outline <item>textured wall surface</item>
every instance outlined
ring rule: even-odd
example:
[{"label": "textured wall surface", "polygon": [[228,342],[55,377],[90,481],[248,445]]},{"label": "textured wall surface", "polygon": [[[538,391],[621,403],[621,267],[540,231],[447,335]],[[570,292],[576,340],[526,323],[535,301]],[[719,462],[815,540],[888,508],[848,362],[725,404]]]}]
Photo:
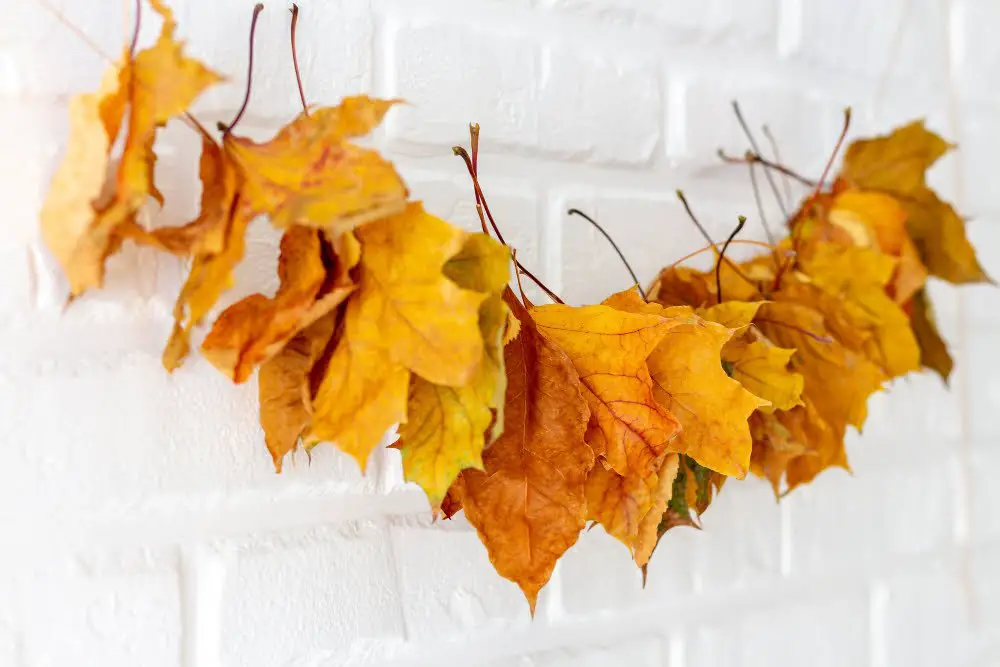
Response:
[{"label": "textured wall surface", "polygon": [[[105,65],[103,58],[34,1],[1,0],[0,23],[0,347],[0,665],[15,667],[238,667],[386,665],[702,667],[1000,665],[1000,454],[999,290],[934,288],[942,324],[959,361],[950,392],[931,376],[912,377],[873,399],[865,436],[850,439],[854,476],[834,470],[779,504],[759,480],[731,485],[705,517],[705,531],[675,530],[656,554],[645,590],[624,549],[597,529],[585,535],[558,567],[532,621],[516,587],[495,575],[476,536],[464,519],[433,525],[421,492],[402,483],[395,453],[378,452],[365,478],[350,459],[328,446],[274,474],[257,425],[255,383],[234,387],[198,358],[169,377],[158,362],[183,268],[177,261],[130,249],[113,260],[106,289],[63,309],[66,285],[39,238],[36,212],[65,142],[68,95],[95,86]],[[704,244],[672,194],[682,187],[716,239],[724,236],[742,212],[761,236],[746,168],[719,164],[717,147],[739,154],[747,146],[728,105],[737,97],[754,127],[770,123],[786,164],[817,178],[835,141],[845,104],[854,108],[853,137],[919,116],[963,147],[934,170],[933,182],[964,209],[988,271],[1000,276],[1000,208],[995,161],[1000,153],[1000,4],[990,0],[303,0],[299,42],[307,94],[317,104],[357,91],[407,99],[374,137],[433,212],[475,229],[470,185],[450,146],[467,141],[466,122],[483,125],[482,181],[498,218],[524,261],[570,302],[581,303],[628,286],[628,276],[608,246],[565,208],[576,205],[603,221],[646,281],[661,266]],[[242,96],[251,0],[174,0],[191,49],[232,78],[197,104],[196,114],[207,127],[231,117]],[[283,0],[269,0],[259,27],[254,96],[241,130],[263,138],[297,111]],[[157,220],[180,223],[195,209],[198,138],[179,123],[164,132],[158,178],[169,202]],[[117,53],[126,30],[119,0],[50,0],[105,53]],[[276,234],[258,223],[230,299],[275,285]],[[765,194],[771,224],[778,223],[778,206]],[[158,28],[149,20],[141,33],[150,41]]]}]

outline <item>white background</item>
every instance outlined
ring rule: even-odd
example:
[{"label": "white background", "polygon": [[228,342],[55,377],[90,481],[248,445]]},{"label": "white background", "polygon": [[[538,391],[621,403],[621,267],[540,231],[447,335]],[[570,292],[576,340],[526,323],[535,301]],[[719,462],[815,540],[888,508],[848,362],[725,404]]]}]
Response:
[{"label": "white background", "polygon": [[[866,435],[849,440],[855,475],[833,470],[778,505],[760,480],[730,484],[704,518],[705,531],[673,531],[656,554],[645,591],[625,549],[596,528],[568,553],[541,598],[534,621],[516,587],[494,574],[474,533],[463,519],[433,526],[421,492],[402,483],[395,455],[378,453],[363,479],[352,460],[326,445],[275,476],[257,424],[255,382],[235,388],[197,357],[169,377],[158,362],[183,269],[178,261],[129,248],[112,262],[105,292],[88,295],[63,312],[66,285],[40,240],[36,213],[65,142],[68,96],[96,86],[106,62],[35,1],[1,1],[0,47],[0,665],[18,667],[190,667],[384,665],[702,667],[1000,665],[1000,429],[999,291],[986,287],[933,289],[941,322],[959,363],[949,392],[935,376],[912,377],[872,400]],[[855,138],[920,116],[962,147],[934,170],[933,182],[964,211],[987,270],[1000,276],[997,162],[1000,151],[1000,5],[990,0],[344,0],[303,3],[299,41],[308,98],[324,105],[358,92],[406,98],[374,138],[433,212],[475,229],[470,186],[450,147],[466,141],[466,122],[483,125],[482,181],[499,220],[523,260],[572,304],[595,300],[630,283],[625,270],[599,236],[563,211],[576,205],[604,222],[646,281],[661,267],[704,244],[672,195],[681,187],[717,239],[745,213],[749,235],[762,236],[745,167],[719,165],[716,147],[738,154],[747,147],[728,105],[737,97],[756,130],[768,121],[788,165],[817,178],[838,134],[843,105],[853,106]],[[174,0],[190,48],[231,79],[199,101],[195,112],[207,127],[231,117],[243,93],[251,0]],[[254,96],[240,130],[263,139],[297,112],[284,2],[270,0],[259,24]],[[178,123],[162,133],[158,182],[169,201],[157,222],[180,223],[195,210],[198,138]],[[102,51],[117,55],[127,30],[119,0],[52,0]],[[254,227],[233,298],[275,285],[276,234],[263,223]],[[771,225],[778,225],[777,205],[765,191]],[[147,44],[159,29],[151,18],[142,31]]]}]

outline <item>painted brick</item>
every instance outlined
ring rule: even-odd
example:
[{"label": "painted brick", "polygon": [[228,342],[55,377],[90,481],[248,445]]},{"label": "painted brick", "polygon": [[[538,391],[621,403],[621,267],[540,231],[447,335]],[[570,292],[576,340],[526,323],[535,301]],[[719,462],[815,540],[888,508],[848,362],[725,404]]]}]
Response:
[{"label": "painted brick", "polygon": [[583,57],[572,51],[557,49],[548,54],[539,91],[539,139],[541,150],[579,160],[631,164],[643,164],[652,158],[660,137],[663,117],[662,96],[658,79],[653,70]]},{"label": "painted brick", "polygon": [[769,125],[780,151],[782,163],[808,178],[818,178],[834,147],[842,125],[842,106],[823,98],[818,89],[756,80],[734,75],[691,75],[684,78],[678,77],[674,95],[682,96],[670,109],[681,108],[683,116],[673,115],[671,122],[676,129],[670,136],[680,138],[675,142],[668,142],[668,157],[714,176],[727,173],[746,179],[746,167],[724,165],[716,154],[721,147],[729,156],[741,157],[750,146],[730,105],[733,100],[739,102],[743,114],[763,152],[770,154],[769,146],[759,128],[764,124]]},{"label": "painted brick", "polygon": [[839,4],[801,2],[801,24],[794,55],[805,60],[811,64],[867,77],[874,83],[881,85],[891,81],[904,81],[910,89],[929,90],[945,81],[947,76],[947,61],[948,16],[945,6],[937,3],[907,3],[899,0],[873,5],[862,0],[850,0]]},{"label": "painted brick", "polygon": [[[951,542],[954,526],[955,497],[953,464],[947,457],[898,457],[893,464],[884,466],[856,464],[853,477],[840,470],[825,471],[812,484],[788,497],[791,531],[791,568],[798,577],[813,573],[862,569],[890,562],[901,556],[924,553]],[[877,441],[853,439],[851,448],[879,446]]]},{"label": "painted brick", "polygon": [[407,100],[410,106],[400,109],[387,119],[387,131],[390,138],[406,143],[433,147],[428,152],[446,154],[439,149],[467,141],[467,123],[478,122],[482,128],[481,148],[535,146],[538,140],[537,84],[540,73],[540,46],[511,33],[481,31],[465,26],[442,24],[399,25],[392,36],[393,74],[390,94]]},{"label": "painted brick", "polygon": [[1000,490],[994,481],[991,472],[1000,461],[1000,449],[993,443],[982,443],[971,448],[968,457],[968,467],[963,472],[968,473],[968,478],[963,480],[968,486],[967,490],[970,516],[969,520],[972,540],[978,543],[986,543],[1000,539],[1000,520],[995,509],[1000,501]]},{"label": "painted brick", "polygon": [[267,666],[344,658],[374,643],[402,639],[404,628],[389,536],[385,526],[363,523],[319,529],[303,533],[270,536],[235,547],[225,585],[222,609],[222,652],[226,664]]},{"label": "painted brick", "polygon": [[561,588],[562,605],[569,614],[578,616],[624,609],[661,607],[693,593],[693,582],[689,569],[692,565],[690,531],[676,531],[665,536],[649,563],[646,587],[642,587],[642,576],[624,545],[609,535],[600,526],[582,534],[577,544],[570,549],[559,564],[558,577]]},{"label": "painted brick", "polygon": [[[995,605],[989,602],[991,593],[995,597],[997,588],[994,569],[988,589],[984,587],[987,583],[982,577],[964,578],[962,564],[950,561],[937,561],[913,570],[898,573],[885,582],[887,597],[881,617],[875,621],[883,627],[886,664],[905,664],[920,667],[944,664],[973,664],[972,659],[985,649],[997,621]],[[947,642],[937,641],[938,636],[949,637]]]},{"label": "painted brick", "polygon": [[736,4],[725,0],[709,0],[697,3],[674,0],[651,4],[642,0],[542,0],[554,8],[592,18],[602,25],[614,24],[634,30],[646,27],[670,38],[669,44],[753,45],[764,50],[773,50],[776,45],[778,3],[773,0],[755,0]]},{"label": "painted brick", "polygon": [[705,667],[738,667],[746,665],[790,665],[805,664],[827,667],[867,664],[868,646],[867,595],[844,593],[834,599],[786,603],[777,608],[763,608],[732,621],[702,626],[693,631],[686,648],[685,663]]},{"label": "painted brick", "polygon": [[[307,102],[313,105],[336,104],[342,97],[371,91],[373,20],[368,2],[345,0],[322,2],[308,1],[298,3],[301,9],[296,41],[300,70]],[[195,114],[209,127],[217,121],[229,122],[242,102],[246,83],[247,55],[246,43],[254,2],[247,0],[230,0],[216,3],[185,2],[180,20],[192,54],[229,77],[229,81],[206,91],[195,106]],[[259,17],[255,45],[252,99],[243,122],[267,120],[285,123],[302,111],[290,55],[289,36],[290,15],[281,6],[268,7]],[[242,38],[222,41],[217,39],[219,27],[224,25]],[[271,123],[272,133],[277,123]]]},{"label": "painted brick", "polygon": [[[182,637],[180,604],[176,560],[164,555],[140,554],[103,554],[97,563],[57,561],[43,557],[36,559],[32,572],[23,571],[18,585],[21,610],[15,622],[20,625],[20,655],[24,667],[44,667],[71,664],[87,667],[140,664],[156,667],[176,667],[180,660]],[[38,561],[47,561],[43,567],[38,567]]]},{"label": "painted brick", "polygon": [[523,655],[515,658],[488,663],[482,667],[601,667],[613,664],[629,665],[629,667],[670,667],[667,662],[662,640],[656,637],[636,637],[623,642],[606,645],[575,645],[564,648]]},{"label": "painted brick", "polygon": [[969,333],[965,341],[965,346],[959,359],[963,362],[962,371],[968,375],[968,385],[973,389],[966,395],[968,415],[968,431],[965,435],[977,441],[990,441],[1000,434],[1000,423],[996,418],[995,407],[1000,399],[1000,379],[993,371],[995,364],[1000,363],[1000,351],[996,348],[991,330],[987,327],[974,327]]},{"label": "painted brick", "polygon": [[425,640],[461,639],[478,630],[525,627],[530,623],[529,606],[517,586],[498,576],[490,564],[486,550],[471,527],[462,515],[433,526],[422,525],[430,521],[429,512],[419,517],[403,519],[392,527],[392,546],[397,560],[399,588],[406,622],[407,635],[416,641]]},{"label": "painted brick", "polygon": [[781,571],[782,527],[781,509],[776,502],[769,485],[760,480],[749,478],[743,482],[727,484],[702,517],[702,530],[695,533],[692,561],[698,591],[708,593],[732,593],[738,591],[765,590],[777,580]]}]

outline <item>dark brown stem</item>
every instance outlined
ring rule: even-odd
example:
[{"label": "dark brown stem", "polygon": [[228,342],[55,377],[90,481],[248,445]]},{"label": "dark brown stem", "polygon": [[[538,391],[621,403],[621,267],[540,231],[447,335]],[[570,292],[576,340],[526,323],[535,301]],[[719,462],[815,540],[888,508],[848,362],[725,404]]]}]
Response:
[{"label": "dark brown stem", "polygon": [[767,168],[783,174],[809,187],[816,187],[817,182],[803,176],[783,165],[772,162],[758,154],[749,151],[742,157],[734,157],[726,155],[722,149],[718,149],[717,154],[721,160],[727,163],[735,164],[756,163],[760,164]]},{"label": "dark brown stem", "polygon": [[[852,113],[850,106],[844,109],[844,123],[839,137],[825,167],[821,177],[807,201],[812,201],[820,194],[822,187],[832,168],[835,160],[846,138],[850,125]],[[772,289],[777,289],[784,274],[794,260],[792,256],[778,269]],[[792,229],[791,236],[792,247],[797,257],[799,240],[798,227]]]},{"label": "dark brown stem", "polygon": [[[773,155],[775,163],[781,164],[783,162],[776,139],[771,132],[768,125],[764,124],[762,127],[762,131],[765,137],[768,141]],[[793,198],[790,179],[787,174],[782,174],[786,200],[787,205],[791,203]]]},{"label": "dark brown stem", "polygon": [[722,263],[725,258],[725,254],[731,242],[735,238],[745,225],[746,220],[746,216],[738,216],[738,224],[729,236],[723,246],[716,261],[715,272],[717,291],[717,301],[720,305],[723,300],[721,281],[721,269]]},{"label": "dark brown stem", "polygon": [[[463,147],[456,145],[453,149],[454,154],[462,158],[472,179],[478,207],[484,211],[497,238],[503,245],[508,246],[491,213],[478,180],[478,176],[471,157]],[[563,300],[551,290],[538,278],[520,263],[515,256],[514,261],[516,268],[530,279],[556,303],[563,304]],[[484,233],[488,233],[484,223]]]},{"label": "dark brown stem", "polygon": [[[735,115],[755,155],[762,155],[757,142],[743,116],[738,101],[732,100],[732,106]],[[783,218],[788,219],[788,212],[782,200],[776,184],[770,172],[765,171],[765,175],[782,212]]]},{"label": "dark brown stem", "polygon": [[134,28],[129,50],[130,60],[134,58],[134,55],[137,48],[141,24],[142,12],[142,0],[135,0],[135,10]]},{"label": "dark brown stem", "polygon": [[583,218],[598,230],[611,245],[628,271],[643,299],[646,300],[646,294],[640,284],[636,274],[632,267],[626,259],[622,251],[605,229],[598,224],[594,219],[576,208],[570,208],[567,212],[568,215],[577,215]]},{"label": "dark brown stem", "polygon": [[296,38],[296,32],[299,12],[299,8],[297,4],[293,3],[290,11],[292,16],[291,21],[290,35],[291,50],[294,72],[297,86],[304,115],[308,116],[308,108],[306,100],[297,57]]},{"label": "dark brown stem", "polygon": [[249,38],[249,53],[247,73],[247,80],[245,94],[242,104],[233,120],[226,127],[221,128],[226,135],[230,134],[241,119],[247,107],[251,95],[254,51],[254,41],[256,28],[259,15],[264,7],[263,3],[257,3],[254,8]]},{"label": "dark brown stem", "polygon": [[[739,268],[727,258],[724,258],[724,251],[717,250],[715,243],[707,231],[694,214],[684,194],[681,190],[677,190],[676,194],[682,203],[688,216],[705,238],[710,248],[716,252],[719,261],[723,260],[748,284],[756,286],[756,284],[743,274]],[[724,247],[729,245],[729,241],[727,241]],[[716,272],[718,276],[718,268]]]}]

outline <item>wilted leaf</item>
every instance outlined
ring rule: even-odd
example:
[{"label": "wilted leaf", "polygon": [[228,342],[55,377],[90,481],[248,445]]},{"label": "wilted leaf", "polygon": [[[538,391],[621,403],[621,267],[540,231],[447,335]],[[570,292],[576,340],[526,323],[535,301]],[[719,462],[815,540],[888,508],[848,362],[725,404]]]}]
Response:
[{"label": "wilted leaf", "polygon": [[659,527],[666,511],[678,470],[680,455],[672,454],[667,456],[656,475],[657,485],[652,495],[652,501],[648,510],[641,519],[637,531],[633,553],[633,558],[637,565],[642,567],[647,564],[659,539]]},{"label": "wilted leaf", "polygon": [[353,145],[348,140],[365,135],[375,128],[396,101],[375,100],[364,96],[346,97],[338,106],[315,109],[301,115],[280,130],[276,136],[266,143],[257,143],[249,139],[226,135],[224,142],[225,151],[239,168],[244,178],[243,195],[252,209],[268,215],[275,226],[282,228],[298,225],[322,228],[336,235],[385,216],[401,212],[406,205],[407,189],[393,166],[376,152]]},{"label": "wilted leaf", "polygon": [[478,324],[478,310],[486,294],[461,288],[442,273],[443,265],[462,249],[469,234],[425,212],[420,203],[410,203],[403,213],[368,224],[357,231],[362,248],[360,267],[360,288],[352,300],[358,315],[348,321],[348,336],[357,343],[384,348],[391,359],[437,385],[464,386],[470,381],[483,354],[483,343]]},{"label": "wilted leaf", "polygon": [[351,321],[359,317],[356,299],[352,299],[348,305],[345,317],[345,333],[332,354],[313,402],[313,418],[311,428],[305,438],[307,447],[311,447],[323,441],[333,442],[337,447],[354,457],[363,472],[371,453],[391,426],[405,422],[407,418],[407,396],[410,374],[407,369],[392,361],[382,349],[350,339]]},{"label": "wilted leaf", "polygon": [[520,335],[503,350],[508,378],[505,408],[507,426],[501,436],[483,453],[485,471],[467,470],[461,474],[461,500],[468,520],[475,526],[498,573],[520,585],[533,611],[537,595],[549,578],[558,558],[575,543],[587,517],[584,486],[588,472],[594,464],[594,454],[583,439],[590,411],[581,393],[579,378],[568,356],[552,341],[540,335],[530,317],[508,289],[504,299],[521,322]]},{"label": "wilted leaf", "polygon": [[619,475],[633,471],[643,478],[654,472],[661,456],[667,451],[678,432],[678,421],[653,397],[653,386],[646,360],[674,324],[659,315],[628,313],[603,305],[576,308],[564,305],[546,305],[532,309],[531,314],[541,334],[566,351],[579,374],[590,409],[607,442],[606,460]]},{"label": "wilted leaf", "polygon": [[907,228],[930,274],[955,283],[989,282],[965,233],[964,222],[949,204],[942,201],[926,184],[926,171],[952,146],[925,127],[921,120],[897,129],[890,134],[855,142],[847,150],[839,179],[853,188],[879,192],[896,197],[907,212]]},{"label": "wilted leaf", "polygon": [[928,296],[924,290],[914,296],[912,303],[912,310],[910,321],[920,349],[921,366],[934,370],[947,383],[949,379],[954,363],[948,350],[947,345],[938,332],[933,311]]},{"label": "wilted leaf", "polygon": [[272,457],[277,471],[281,473],[283,457],[293,451],[310,424],[311,412],[310,373],[334,333],[336,318],[333,313],[321,318],[293,338],[274,356],[261,365],[258,378],[260,406],[260,421],[265,434],[265,442]]},{"label": "wilted leaf", "polygon": [[[647,360],[654,387],[654,396],[680,423],[682,430],[671,449],[691,456],[707,467],[726,475],[744,477],[749,467],[751,444],[747,418],[752,411],[767,402],[747,391],[739,383],[728,376],[722,365],[721,350],[732,335],[732,329],[696,316],[690,307],[665,308],[643,302],[635,290],[610,297],[605,303],[626,311],[659,312],[671,325]],[[715,315],[736,316],[735,310],[730,313],[716,311]],[[749,309],[743,308],[743,316],[749,315]]]},{"label": "wilted leaf", "polygon": [[811,281],[843,304],[844,309],[852,313],[858,323],[866,321],[865,329],[870,329],[873,335],[865,350],[870,359],[879,365],[889,377],[896,377],[919,369],[919,349],[905,313],[886,293],[885,286],[894,272],[896,260],[873,249],[822,243],[814,247],[812,253],[802,260],[803,271],[808,274]]},{"label": "wilted leaf", "polygon": [[233,270],[242,259],[245,249],[245,233],[253,217],[252,213],[243,207],[237,207],[227,222],[225,238],[219,252],[207,252],[195,255],[189,274],[175,304],[174,313],[174,326],[163,355],[163,366],[171,372],[179,366],[189,350],[190,333],[204,318],[215,305],[221,294],[233,286]]},{"label": "wilted leaf", "polygon": [[355,290],[353,285],[332,286],[326,294],[320,294],[327,280],[327,268],[323,260],[320,232],[311,228],[291,227],[282,237],[278,269],[280,286],[273,300],[261,294],[253,294],[232,305],[222,313],[205,339],[201,348],[203,356],[232,380],[239,383],[246,380],[256,366],[273,356],[299,331],[335,308]]},{"label": "wilted leaf", "polygon": [[[480,309],[480,325],[485,343],[484,356],[469,385],[462,387],[436,385],[415,376],[411,383],[408,411],[410,420],[400,427],[400,442],[398,446],[401,452],[405,479],[418,484],[424,489],[433,508],[437,508],[449,487],[463,468],[483,469],[482,452],[484,446],[493,442],[502,433],[505,417],[503,411],[506,380],[503,363],[502,335],[509,310],[499,296],[486,299]],[[487,432],[492,421],[494,427]]]}]

